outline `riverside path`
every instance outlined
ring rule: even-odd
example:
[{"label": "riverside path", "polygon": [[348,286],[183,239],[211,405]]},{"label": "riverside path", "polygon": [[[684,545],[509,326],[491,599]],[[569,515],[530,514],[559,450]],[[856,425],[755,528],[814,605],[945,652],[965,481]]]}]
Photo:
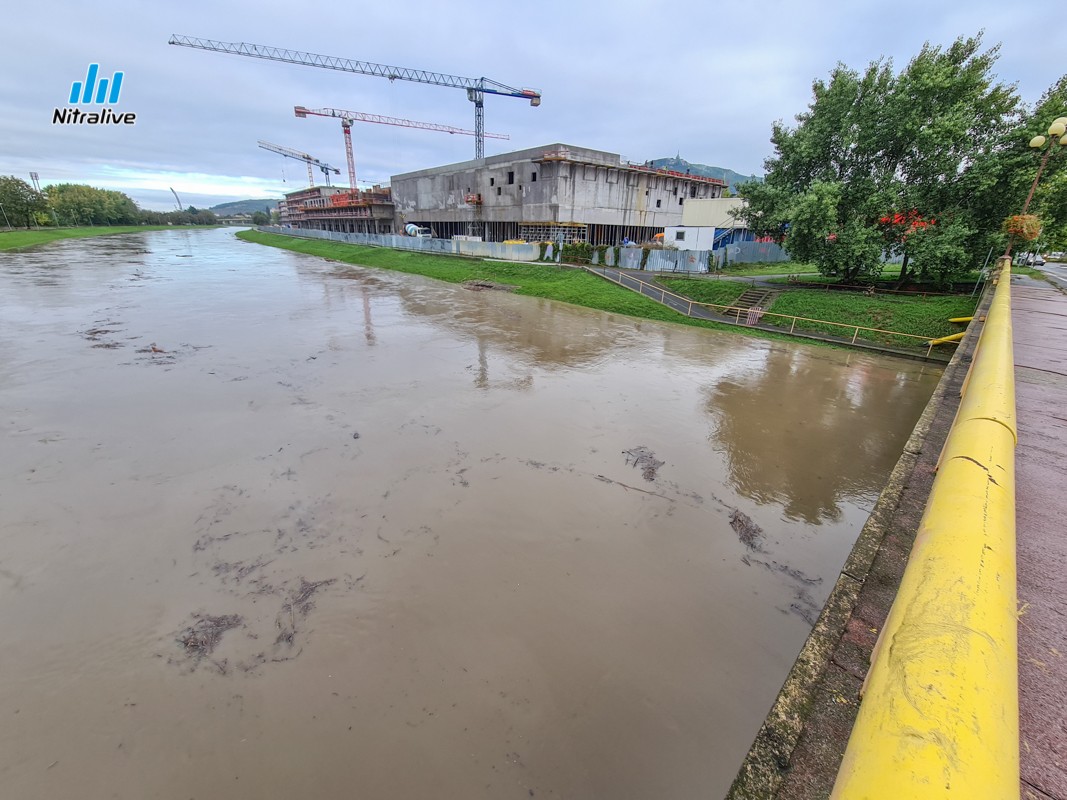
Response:
[{"label": "riverside path", "polygon": [[1018,597],[1021,613],[1019,620],[1019,675],[1021,795],[1028,800],[1067,800],[1067,539],[1064,522],[1067,514],[1067,293],[1042,282],[1013,280],[1012,317],[1014,344],[1018,440],[1016,455]]}]

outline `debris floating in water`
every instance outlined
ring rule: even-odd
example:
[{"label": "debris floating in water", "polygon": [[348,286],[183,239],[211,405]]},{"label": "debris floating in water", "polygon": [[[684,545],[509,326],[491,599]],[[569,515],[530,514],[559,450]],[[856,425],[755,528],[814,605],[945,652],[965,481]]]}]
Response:
[{"label": "debris floating in water", "polygon": [[737,534],[740,541],[750,550],[754,552],[764,552],[762,545],[763,529],[746,514],[735,508],[730,517],[730,525]]},{"label": "debris floating in water", "polygon": [[664,461],[656,459],[654,452],[644,446],[638,446],[621,452],[627,457],[626,463],[641,468],[643,478],[647,481],[651,482],[655,480],[657,476],[657,470],[664,465]]}]

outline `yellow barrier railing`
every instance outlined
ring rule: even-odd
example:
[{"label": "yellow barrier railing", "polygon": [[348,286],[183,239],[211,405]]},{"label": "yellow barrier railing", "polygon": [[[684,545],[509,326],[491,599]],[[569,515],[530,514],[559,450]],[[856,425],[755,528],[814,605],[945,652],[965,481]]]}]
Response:
[{"label": "yellow barrier railing", "polygon": [[[604,268],[603,272],[587,267],[582,267],[588,271],[626,288],[634,288],[627,285],[627,281],[640,285],[639,293],[654,300],[659,296],[659,302],[679,312],[692,317],[693,308],[704,308],[724,316],[734,316],[738,322],[730,324],[746,325],[739,321],[752,310],[747,308],[696,301],[640,279],[628,274],[620,273],[625,278],[616,278],[608,273],[606,269],[619,269],[614,267]],[[932,350],[933,344],[930,337],[846,323],[842,323],[760,310],[758,315],[760,320],[764,318],[777,318],[785,321],[780,325],[772,323],[774,327],[790,334],[795,334],[797,323],[810,323],[842,329],[846,335],[852,333],[850,344],[855,344],[860,336],[860,332],[876,333],[908,340],[907,344],[927,346],[927,356]],[[686,311],[666,303],[667,296],[687,306]],[[937,340],[938,343],[953,343],[948,341]],[[789,323],[788,331],[785,330],[785,322]],[[802,324],[802,329],[811,331]],[[651,294],[642,290],[648,288]],[[878,341],[871,339],[864,338],[868,341]]]},{"label": "yellow barrier railing", "polygon": [[1019,762],[1014,449],[1017,441],[1010,301],[1010,261],[1001,258],[1001,275],[965,386],[963,398],[941,456],[941,461],[895,602],[875,648],[858,715],[835,784],[832,798],[880,800],[956,798],[1001,800],[1019,795]]}]

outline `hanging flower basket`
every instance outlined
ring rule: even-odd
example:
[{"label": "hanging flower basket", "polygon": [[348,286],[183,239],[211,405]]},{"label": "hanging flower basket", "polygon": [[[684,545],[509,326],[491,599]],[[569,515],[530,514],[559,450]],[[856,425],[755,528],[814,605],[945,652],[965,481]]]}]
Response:
[{"label": "hanging flower basket", "polygon": [[1025,215],[1014,215],[1007,218],[1003,224],[1003,231],[1013,237],[1024,242],[1029,242],[1038,238],[1041,232],[1041,226],[1040,219],[1035,215],[1027,214]]}]

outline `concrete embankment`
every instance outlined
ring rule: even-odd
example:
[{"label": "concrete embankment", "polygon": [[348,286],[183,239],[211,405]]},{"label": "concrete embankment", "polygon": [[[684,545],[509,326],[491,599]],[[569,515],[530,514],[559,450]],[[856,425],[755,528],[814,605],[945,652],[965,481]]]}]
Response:
[{"label": "concrete embankment", "polygon": [[742,765],[728,796],[732,800],[826,798],[831,792],[860,707],[859,697],[878,639],[897,594],[936,475],[940,455],[960,405],[960,397],[993,296],[991,288],[984,295],[963,342],[951,360],[846,563],[828,601]]}]

